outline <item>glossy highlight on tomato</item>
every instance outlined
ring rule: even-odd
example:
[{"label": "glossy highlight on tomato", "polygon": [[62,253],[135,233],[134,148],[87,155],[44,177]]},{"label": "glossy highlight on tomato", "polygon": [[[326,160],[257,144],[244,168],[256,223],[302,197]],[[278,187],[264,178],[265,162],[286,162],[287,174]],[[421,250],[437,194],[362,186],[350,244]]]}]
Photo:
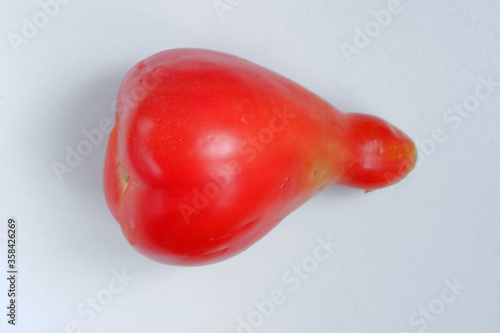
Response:
[{"label": "glossy highlight on tomato", "polygon": [[412,140],[400,130],[378,117],[356,113],[343,113],[321,98],[298,84],[276,73],[239,57],[211,50],[183,48],[160,52],[136,64],[123,79],[118,95],[115,126],[110,135],[104,169],[104,190],[108,205],[130,244],[147,257],[163,263],[177,265],[204,265],[227,259],[245,250],[265,235],[289,214],[329,185],[342,185],[368,190],[389,186],[401,180],[413,169],[416,161],[416,150]]}]

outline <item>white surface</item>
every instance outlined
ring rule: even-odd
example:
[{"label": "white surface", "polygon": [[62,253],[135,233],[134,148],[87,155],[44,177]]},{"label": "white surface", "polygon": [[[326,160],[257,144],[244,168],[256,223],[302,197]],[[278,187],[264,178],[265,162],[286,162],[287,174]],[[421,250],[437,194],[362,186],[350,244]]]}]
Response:
[{"label": "white surface", "polygon": [[[0,128],[1,143],[0,235],[0,278],[0,332],[70,332],[74,321],[75,332],[238,332],[239,317],[257,327],[239,332],[409,332],[495,332],[500,330],[500,153],[500,84],[465,118],[444,119],[454,104],[475,101],[472,97],[482,78],[500,82],[500,5],[495,1],[402,1],[388,24],[372,34],[369,44],[347,59],[341,50],[342,43],[354,44],[356,28],[372,27],[372,14],[391,6],[389,1],[307,1],[221,0],[236,5],[220,19],[210,1],[73,1],[52,9],[54,15],[15,52],[8,33],[22,34],[24,16],[30,21],[42,10],[35,0],[19,2],[2,0],[0,19]],[[64,163],[67,145],[74,149],[85,138],[81,131],[98,128],[100,120],[113,117],[112,106],[121,78],[132,65],[153,53],[175,47],[203,47],[236,54],[290,77],[345,111],[360,111],[380,116],[404,130],[422,146],[426,142],[427,151],[420,150],[420,165],[405,181],[393,187],[369,193],[343,188],[330,188],[285,219],[275,230],[243,254],[220,264],[196,268],[167,267],[142,257],[129,246],[105,204],[101,182],[106,139],[59,181],[50,165],[55,161]],[[18,326],[6,324],[6,221],[9,216],[17,218],[19,243]],[[306,278],[293,277],[293,265],[312,265],[318,237],[341,245]],[[272,294],[281,301],[267,316],[257,314],[255,302],[269,305]],[[120,287],[113,274],[123,270],[131,277],[115,295],[106,290]],[[88,305],[97,297],[106,304],[96,312]],[[428,143],[434,134],[440,142]],[[449,289],[455,282],[461,289]]]}]

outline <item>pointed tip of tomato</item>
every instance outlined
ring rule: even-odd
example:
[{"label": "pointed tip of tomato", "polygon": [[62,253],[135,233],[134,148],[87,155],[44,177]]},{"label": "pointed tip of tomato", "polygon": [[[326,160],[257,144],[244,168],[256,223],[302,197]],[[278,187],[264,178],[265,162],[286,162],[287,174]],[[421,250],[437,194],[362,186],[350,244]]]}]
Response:
[{"label": "pointed tip of tomato", "polygon": [[377,117],[363,114],[348,114],[349,126],[349,134],[348,139],[352,154],[345,168],[345,171],[340,181],[341,184],[370,191],[376,189],[392,185],[400,181],[407,176],[416,165],[417,155],[416,147],[412,140],[404,133],[396,127]]}]

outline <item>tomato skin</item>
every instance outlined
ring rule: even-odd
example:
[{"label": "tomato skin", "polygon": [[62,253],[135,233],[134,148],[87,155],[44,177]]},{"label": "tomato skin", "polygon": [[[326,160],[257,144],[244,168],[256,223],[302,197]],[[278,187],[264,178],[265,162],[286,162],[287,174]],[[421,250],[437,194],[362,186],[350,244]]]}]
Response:
[{"label": "tomato skin", "polygon": [[[118,96],[116,124],[111,134],[105,163],[104,186],[107,203],[130,243],[141,253],[163,263],[179,265],[198,265],[214,263],[231,257],[246,249],[266,234],[290,213],[327,186],[341,184],[367,189],[383,187],[400,180],[413,168],[414,145],[408,137],[382,120],[368,116],[342,113],[322,99],[285,77],[238,57],[218,52],[199,49],[175,49],[158,53],[136,64],[124,78]],[[362,142],[363,133],[371,132],[385,148],[384,138],[390,138],[392,153],[379,155],[371,164],[356,162],[375,152],[358,148],[373,140],[369,136]],[[381,179],[387,173],[405,163],[412,166],[388,179]]]}]

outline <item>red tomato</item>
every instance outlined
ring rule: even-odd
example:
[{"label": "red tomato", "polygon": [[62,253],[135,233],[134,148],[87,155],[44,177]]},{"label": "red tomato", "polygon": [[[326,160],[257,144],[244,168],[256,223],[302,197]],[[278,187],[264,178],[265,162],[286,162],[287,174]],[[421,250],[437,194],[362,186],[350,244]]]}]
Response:
[{"label": "red tomato", "polygon": [[367,115],[342,113],[321,98],[285,77],[236,56],[202,49],[173,49],[156,54],[135,65],[124,78],[118,94],[116,124],[110,136],[105,166],[104,181],[105,196],[112,213],[119,222],[128,241],[141,253],[163,263],[181,265],[199,265],[217,262],[238,254],[260,239],[290,213],[327,186],[341,184],[370,190],[393,184],[403,178],[414,167],[416,152],[414,144],[404,133],[381,119]]}]

